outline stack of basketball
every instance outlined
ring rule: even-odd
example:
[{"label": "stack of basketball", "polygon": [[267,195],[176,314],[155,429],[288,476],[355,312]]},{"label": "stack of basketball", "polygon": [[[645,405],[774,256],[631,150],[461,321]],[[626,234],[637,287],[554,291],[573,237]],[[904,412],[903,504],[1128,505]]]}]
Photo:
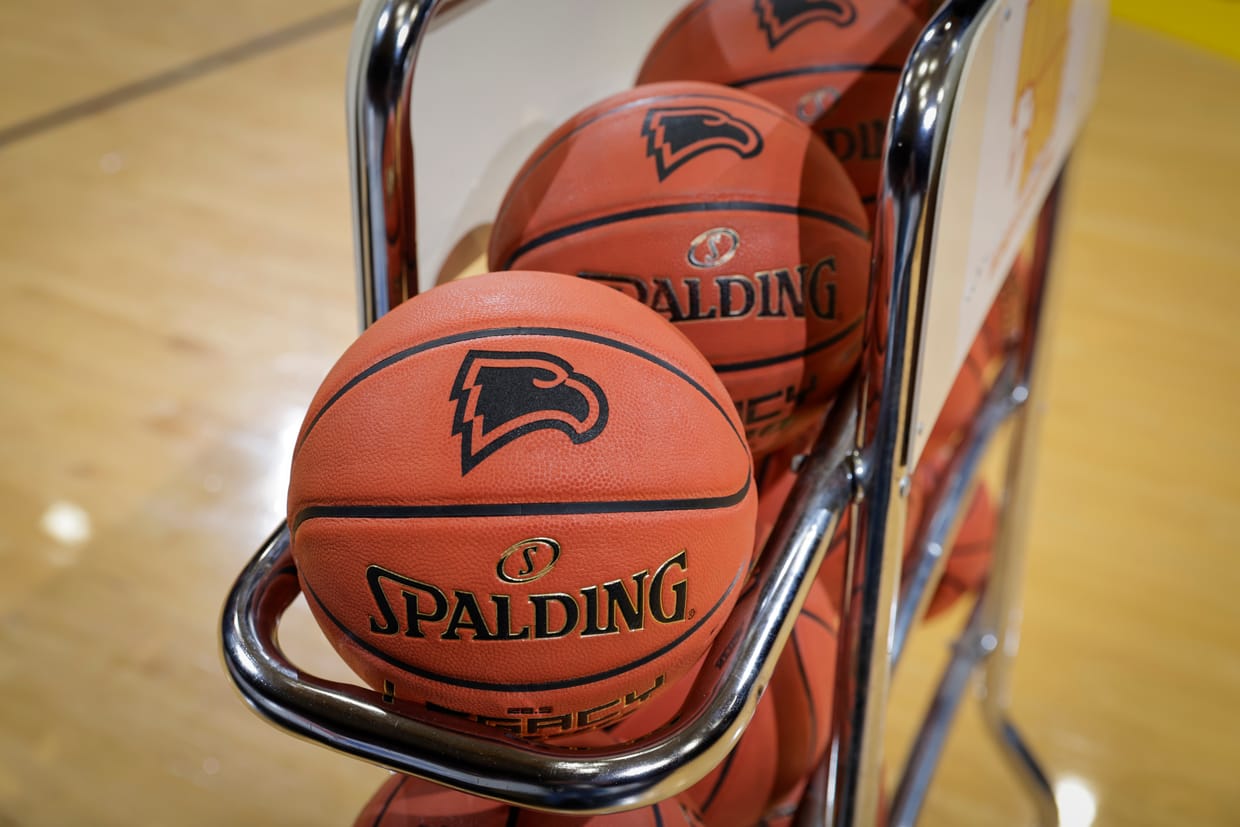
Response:
[{"label": "stack of basketball", "polygon": [[[293,554],[306,600],[331,643],[362,679],[388,696],[472,719],[521,736],[584,745],[616,743],[649,733],[676,716],[715,636],[738,599],[793,477],[791,458],[807,444],[859,357],[869,278],[870,230],[884,131],[900,70],[921,21],[899,0],[696,0],[675,17],[650,50],[635,87],[584,109],[553,132],[518,171],[497,214],[489,244],[490,274],[442,285],[401,305],[364,332],[331,370],[309,407],[294,453],[288,505]],[[753,721],[736,748],[714,773],[674,801],[616,816],[575,820],[519,811],[402,776],[386,782],[363,811],[358,824],[697,824],[748,827],[787,808],[826,749],[832,689],[841,554],[834,553],[804,607]],[[965,422],[982,391],[961,402]]]}]

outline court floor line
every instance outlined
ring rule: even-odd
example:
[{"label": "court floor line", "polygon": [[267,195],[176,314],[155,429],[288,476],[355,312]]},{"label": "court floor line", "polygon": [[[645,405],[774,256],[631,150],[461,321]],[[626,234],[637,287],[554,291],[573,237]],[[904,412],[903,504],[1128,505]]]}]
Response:
[{"label": "court floor line", "polygon": [[0,148],[44,133],[204,76],[213,72],[297,43],[322,33],[353,22],[356,15],[356,4],[349,4],[291,24],[287,26],[100,94],[67,105],[0,130]]}]

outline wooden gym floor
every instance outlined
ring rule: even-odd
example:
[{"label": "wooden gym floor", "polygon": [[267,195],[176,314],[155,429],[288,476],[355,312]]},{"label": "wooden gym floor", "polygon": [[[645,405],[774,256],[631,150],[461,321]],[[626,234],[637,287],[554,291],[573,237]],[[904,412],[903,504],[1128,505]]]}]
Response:
[{"label": "wooden gym floor", "polygon": [[[279,519],[292,435],[322,374],[354,335],[354,294],[342,90],[352,8],[333,0],[191,3],[180,0],[70,0],[51,10],[33,2],[0,4],[0,701],[0,825],[347,825],[385,773],[275,731],[246,709],[223,675],[216,637],[221,604],[234,576]],[[1240,278],[1240,158],[1236,142],[1240,65],[1119,23],[1113,29],[1098,108],[1080,147],[1069,192],[1059,261],[1062,287],[1031,541],[1023,647],[1015,682],[1015,714],[1061,784],[1068,825],[1226,825],[1240,823],[1240,567],[1236,546],[1240,514]],[[969,706],[951,740],[923,822],[930,826],[1027,824],[1030,815]],[[890,719],[895,764],[958,616],[927,627],[898,680]],[[302,613],[290,621],[291,650],[313,671],[343,675]]]}]

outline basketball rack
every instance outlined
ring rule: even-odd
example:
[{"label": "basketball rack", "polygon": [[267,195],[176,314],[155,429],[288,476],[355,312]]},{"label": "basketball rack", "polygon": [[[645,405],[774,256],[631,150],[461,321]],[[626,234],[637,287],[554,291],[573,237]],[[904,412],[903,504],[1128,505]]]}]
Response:
[{"label": "basketball rack", "polygon": [[[753,589],[740,601],[717,639],[709,659],[718,669],[703,669],[678,719],[651,735],[614,747],[570,750],[516,739],[492,728],[409,705],[371,690],[307,675],[287,659],[277,641],[278,622],[299,591],[286,524],[278,527],[240,574],[223,607],[222,644],[227,669],[246,702],[275,726],[338,751],[408,774],[527,808],[583,814],[624,810],[659,801],[691,787],[720,763],[745,731],[846,508],[854,510],[841,611],[832,734],[826,758],[811,778],[795,820],[801,827],[858,827],[877,823],[888,687],[912,629],[930,600],[985,452],[1002,429],[1009,436],[998,537],[990,576],[955,645],[890,802],[888,824],[915,824],[953,719],[971,679],[981,677],[983,719],[1029,795],[1041,824],[1059,823],[1052,786],[1007,713],[1011,668],[1016,649],[1023,547],[1037,434],[1037,400],[1052,281],[1048,276],[1065,164],[1075,127],[1056,134],[1065,147],[1037,170],[1044,185],[996,238],[1036,234],[1031,292],[1023,339],[1007,351],[1004,365],[956,454],[918,539],[910,576],[900,580],[907,498],[920,440],[938,415],[930,385],[953,378],[959,360],[936,381],[934,338],[955,272],[943,263],[960,259],[980,240],[977,222],[961,231],[990,185],[976,158],[985,155],[985,97],[975,93],[1003,59],[994,34],[1026,0],[949,0],[925,28],[903,71],[884,149],[884,179],[878,198],[867,341],[861,369],[835,404],[771,534]],[[363,0],[354,33],[348,80],[348,121],[362,325],[368,325],[419,289],[411,93],[420,49],[432,24],[512,0]],[[1072,25],[1106,16],[1107,0],[1073,0]],[[954,323],[949,333],[971,341],[981,317]],[[1088,77],[1069,104],[1083,114],[1093,93]],[[1101,37],[1074,47],[1094,67]],[[990,262],[1005,274],[1011,256]]]}]

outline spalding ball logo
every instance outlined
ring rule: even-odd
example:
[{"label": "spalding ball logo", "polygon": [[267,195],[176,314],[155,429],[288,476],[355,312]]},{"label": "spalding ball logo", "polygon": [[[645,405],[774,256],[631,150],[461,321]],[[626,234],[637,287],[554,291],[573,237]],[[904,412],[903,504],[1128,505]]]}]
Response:
[{"label": "spalding ball logo", "polygon": [[754,9],[760,27],[766,35],[769,47],[773,49],[793,32],[808,24],[819,21],[829,22],[841,28],[849,26],[856,20],[856,8],[851,0],[755,0]]},{"label": "spalding ball logo", "polygon": [[508,583],[519,584],[535,581],[549,573],[559,558],[561,550],[559,543],[551,538],[540,537],[521,541],[509,547],[500,557],[496,569],[499,579]]},{"label": "spalding ball logo", "polygon": [[692,266],[703,269],[712,268],[727,263],[736,255],[740,245],[740,236],[735,230],[725,227],[718,227],[706,231],[694,238],[690,245],[687,257]]},{"label": "spalding ball logo", "polygon": [[608,411],[607,399],[595,380],[574,371],[567,361],[548,353],[487,351],[470,350],[466,355],[457,374],[450,397],[456,404],[452,434],[461,436],[461,471],[463,476],[500,448],[527,434],[544,429],[560,430],[575,444],[587,442],[598,436],[606,426]]},{"label": "spalding ball logo", "polygon": [[836,88],[829,86],[808,91],[798,100],[796,108],[796,115],[803,123],[812,123],[832,107],[840,98],[840,93]]},{"label": "spalding ball logo", "polygon": [[719,108],[701,105],[654,107],[647,111],[642,128],[642,134],[646,139],[646,156],[654,158],[659,179],[663,181],[673,172],[693,158],[713,150],[729,150],[744,158],[754,157],[762,151],[763,141],[757,129],[751,124]]}]

